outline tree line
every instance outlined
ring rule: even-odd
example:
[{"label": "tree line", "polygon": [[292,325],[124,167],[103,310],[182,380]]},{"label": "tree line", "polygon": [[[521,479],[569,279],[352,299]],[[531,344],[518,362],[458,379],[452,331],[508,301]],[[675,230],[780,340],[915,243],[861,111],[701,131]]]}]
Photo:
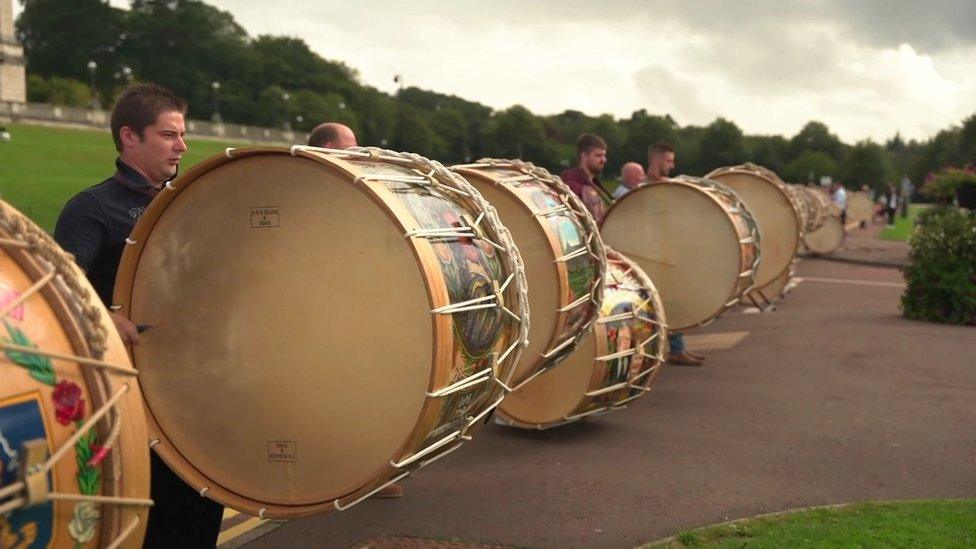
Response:
[{"label": "tree line", "polygon": [[134,0],[129,10],[114,9],[106,0],[20,0],[24,8],[15,25],[27,59],[29,100],[83,106],[90,104],[93,94],[108,106],[131,79],[162,83],[189,100],[193,119],[211,119],[217,114],[226,122],[308,131],[321,121],[341,121],[354,129],[361,143],[417,152],[448,164],[470,161],[484,156],[525,159],[555,171],[575,162],[575,139],[584,132],[600,134],[609,145],[607,175],[613,177],[625,161],[646,161],[646,146],[657,141],[670,141],[678,148],[678,172],[701,175],[717,167],[751,161],[769,167],[790,182],[818,181],[822,175],[841,179],[850,189],[867,185],[880,189],[907,174],[918,185],[929,172],[976,161],[976,114],[924,141],[904,140],[897,134],[882,144],[867,140],[852,145],[844,143],[821,122],[810,121],[795,136],[747,135],[733,122],[720,117],[706,126],[680,125],[674,118],[641,109],[620,120],[608,114],[593,116],[573,110],[541,117],[518,105],[500,111],[459,97],[407,86],[393,96],[361,82],[353,66],[321,57],[299,38],[264,35],[251,37],[230,14],[198,0]]}]

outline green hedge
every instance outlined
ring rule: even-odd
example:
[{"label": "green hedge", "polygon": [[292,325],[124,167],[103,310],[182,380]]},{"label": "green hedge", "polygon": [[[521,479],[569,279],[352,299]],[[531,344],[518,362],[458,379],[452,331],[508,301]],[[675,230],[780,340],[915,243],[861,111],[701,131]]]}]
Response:
[{"label": "green hedge", "polygon": [[976,214],[952,207],[935,207],[919,215],[918,225],[910,240],[912,265],[904,272],[908,287],[902,298],[902,306],[906,317],[919,320],[967,325],[976,325]]}]

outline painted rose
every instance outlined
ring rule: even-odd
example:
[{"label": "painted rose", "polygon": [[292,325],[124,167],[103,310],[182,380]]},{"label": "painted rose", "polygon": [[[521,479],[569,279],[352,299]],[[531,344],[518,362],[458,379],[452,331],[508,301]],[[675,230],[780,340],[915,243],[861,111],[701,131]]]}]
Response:
[{"label": "painted rose", "polygon": [[56,385],[52,395],[56,411],[56,420],[63,425],[68,425],[72,422],[83,418],[85,409],[85,405],[81,388],[71,381],[63,380]]},{"label": "painted rose", "polygon": [[93,502],[84,501],[77,504],[74,509],[74,516],[68,527],[69,533],[74,540],[80,544],[84,544],[91,540],[94,536],[100,517],[99,511]]}]

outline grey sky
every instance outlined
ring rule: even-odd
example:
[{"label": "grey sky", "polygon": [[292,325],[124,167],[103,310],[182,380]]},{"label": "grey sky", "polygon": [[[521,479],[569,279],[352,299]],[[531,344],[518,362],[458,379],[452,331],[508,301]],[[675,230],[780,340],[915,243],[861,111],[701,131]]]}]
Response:
[{"label": "grey sky", "polygon": [[728,117],[749,133],[794,134],[808,119],[822,120],[848,142],[870,137],[880,141],[899,131],[906,137],[925,138],[976,111],[976,0],[909,2],[894,0],[708,1],[606,0],[599,2],[572,0],[449,2],[426,0],[396,3],[363,0],[354,3],[325,0],[208,0],[211,4],[231,12],[250,33],[300,36],[323,57],[341,60],[359,71],[362,82],[393,92],[392,75],[402,74],[407,84],[460,96],[500,109],[519,103],[542,115],[575,108],[594,115],[608,113],[624,118],[637,109],[674,116],[681,124],[706,124],[718,116]]}]

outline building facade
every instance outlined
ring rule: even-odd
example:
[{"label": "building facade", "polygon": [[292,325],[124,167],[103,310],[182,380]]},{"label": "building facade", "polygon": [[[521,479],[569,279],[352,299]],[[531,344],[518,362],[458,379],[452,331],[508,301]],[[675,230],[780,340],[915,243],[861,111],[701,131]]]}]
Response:
[{"label": "building facade", "polygon": [[22,47],[17,43],[14,31],[13,0],[0,0],[0,101],[6,101],[16,103],[26,103],[26,81],[25,60]]}]

